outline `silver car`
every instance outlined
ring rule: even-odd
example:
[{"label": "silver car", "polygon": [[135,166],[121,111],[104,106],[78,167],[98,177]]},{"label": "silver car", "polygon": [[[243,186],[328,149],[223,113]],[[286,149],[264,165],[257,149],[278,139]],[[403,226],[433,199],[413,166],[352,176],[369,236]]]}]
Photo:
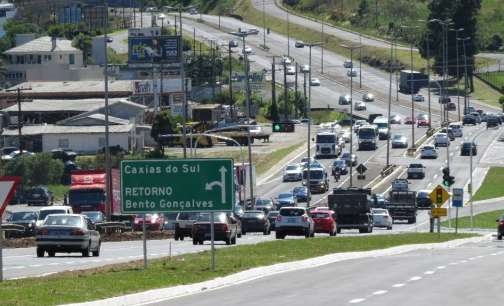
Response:
[{"label": "silver car", "polygon": [[88,257],[91,251],[93,256],[100,256],[101,238],[99,233],[96,229],[95,224],[88,218],[82,215],[76,214],[51,214],[46,217],[43,224],[37,228],[36,237],[36,243],[37,247],[36,252],[37,257],[43,257],[46,251],[50,257],[54,257],[56,252],[62,252],[67,253],[76,252],[80,252],[83,257]]},{"label": "silver car", "polygon": [[427,158],[432,158],[437,159],[438,155],[438,150],[432,145],[426,145],[422,147],[421,150],[420,158],[424,159]]},{"label": "silver car", "polygon": [[396,134],[392,136],[391,143],[392,148],[407,148],[408,146],[408,140],[404,135]]},{"label": "silver car", "polygon": [[376,227],[384,227],[388,229],[388,230],[392,230],[393,220],[389,213],[387,209],[379,208],[373,208],[371,212],[373,220],[373,226]]},{"label": "silver car", "polygon": [[312,218],[308,214],[307,209],[300,207],[282,207],[280,210],[275,223],[276,239],[284,239],[286,235],[296,235],[303,236],[303,235],[307,238],[314,236],[314,224]]}]

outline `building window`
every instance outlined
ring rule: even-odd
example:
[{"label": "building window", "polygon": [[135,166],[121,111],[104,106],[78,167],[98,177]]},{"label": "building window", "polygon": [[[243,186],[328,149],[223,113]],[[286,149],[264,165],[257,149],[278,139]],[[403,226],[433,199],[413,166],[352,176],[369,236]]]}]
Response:
[{"label": "building window", "polygon": [[69,57],[69,63],[70,65],[74,65],[75,63],[75,56],[74,54],[70,54]]},{"label": "building window", "polygon": [[42,60],[42,56],[41,55],[37,55],[37,64],[41,64]]},{"label": "building window", "polygon": [[99,143],[98,144],[99,148],[104,148],[105,146],[105,139],[104,137],[100,137],[99,139]]},{"label": "building window", "polygon": [[58,146],[61,148],[69,148],[69,139],[65,138],[66,139],[58,139]]}]

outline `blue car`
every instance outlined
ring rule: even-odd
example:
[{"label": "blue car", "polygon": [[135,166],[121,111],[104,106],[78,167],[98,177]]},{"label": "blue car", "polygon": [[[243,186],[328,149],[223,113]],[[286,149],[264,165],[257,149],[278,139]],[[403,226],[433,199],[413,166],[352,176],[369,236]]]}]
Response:
[{"label": "blue car", "polygon": [[298,186],[293,189],[293,193],[298,202],[307,202],[308,198],[308,191],[307,187],[303,186]]},{"label": "blue car", "polygon": [[278,195],[277,200],[277,210],[278,210],[283,207],[290,207],[297,206],[297,200],[293,193],[292,192],[288,192],[286,193],[282,193]]}]

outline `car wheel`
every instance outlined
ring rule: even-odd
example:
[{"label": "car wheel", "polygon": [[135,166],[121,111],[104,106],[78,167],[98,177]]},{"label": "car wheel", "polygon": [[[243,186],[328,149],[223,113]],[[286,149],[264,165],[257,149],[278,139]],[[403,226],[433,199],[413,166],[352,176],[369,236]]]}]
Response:
[{"label": "car wheel", "polygon": [[82,250],[82,257],[89,257],[90,249],[90,242],[85,250]]},{"label": "car wheel", "polygon": [[391,225],[387,227],[387,230],[392,230],[392,225]]},{"label": "car wheel", "polygon": [[193,239],[193,245],[197,245],[198,243],[199,242],[195,239]]},{"label": "car wheel", "polygon": [[50,257],[54,257],[55,255],[55,251],[51,250],[52,251],[48,251],[48,256]]},{"label": "car wheel", "polygon": [[38,248],[37,247],[36,252],[37,257],[44,257],[44,253],[45,253],[44,249],[40,248]]},{"label": "car wheel", "polygon": [[237,240],[237,235],[235,235],[232,240],[231,243],[231,244],[235,245]]},{"label": "car wheel", "polygon": [[201,245],[203,245],[204,241],[203,240],[199,240],[198,243]]},{"label": "car wheel", "polygon": [[174,237],[175,241],[178,241],[179,239],[178,233],[176,232],[175,231]]},{"label": "car wheel", "polygon": [[230,245],[232,241],[231,242],[232,238],[230,237],[225,240],[226,244],[226,245]]},{"label": "car wheel", "polygon": [[240,234],[245,235],[246,235],[246,231],[242,229],[242,233]]},{"label": "car wheel", "polygon": [[180,240],[183,241],[184,239],[184,235],[183,234],[179,236]]},{"label": "car wheel", "polygon": [[498,233],[497,235],[497,239],[500,240],[502,240],[502,233]]},{"label": "car wheel", "polygon": [[100,254],[101,242],[99,242],[96,250],[92,252],[92,256],[97,257],[99,257]]},{"label": "car wheel", "polygon": [[277,239],[283,239],[286,237],[284,235],[278,232],[276,232],[275,237]]}]

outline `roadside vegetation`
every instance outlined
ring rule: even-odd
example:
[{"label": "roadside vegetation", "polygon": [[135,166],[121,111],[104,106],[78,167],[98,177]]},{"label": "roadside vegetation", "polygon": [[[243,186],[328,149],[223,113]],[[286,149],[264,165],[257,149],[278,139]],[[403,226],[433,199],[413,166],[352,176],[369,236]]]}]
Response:
[{"label": "roadside vegetation", "polygon": [[500,90],[503,94],[504,92],[504,71],[499,71],[501,72],[490,72],[482,73],[478,74],[478,77],[490,84],[496,89]]},{"label": "roadside vegetation", "polygon": [[401,245],[435,243],[476,236],[472,234],[462,234],[442,233],[438,239],[438,233],[413,233],[398,235],[386,235],[307,239],[297,239],[266,242],[253,245],[246,245],[216,250],[216,268],[214,273],[210,268],[210,251],[205,251],[200,253],[180,255],[175,257],[150,260],[147,269],[143,270],[143,261],[139,261],[123,264],[112,265],[93,269],[60,273],[49,276],[5,281],[0,284],[0,296],[2,296],[2,305],[49,305],[89,301],[159,288],[195,283],[220,277],[257,267],[305,259],[334,253],[377,250]]},{"label": "roadside vegetation", "polygon": [[[497,211],[492,211],[478,214],[474,215],[473,218],[474,228],[483,229],[497,229],[497,225],[496,220],[504,214],[504,210],[495,210]],[[458,228],[470,228],[470,217],[462,217],[458,219]],[[441,223],[443,227],[444,226],[448,226],[448,220],[446,220]],[[453,228],[454,226],[455,218],[451,218],[451,224]]]},{"label": "roadside vegetation", "polygon": [[473,200],[476,201],[494,198],[500,197],[504,196],[504,188],[502,188],[502,183],[504,180],[504,167],[491,167],[488,172],[481,186],[474,195]]}]

